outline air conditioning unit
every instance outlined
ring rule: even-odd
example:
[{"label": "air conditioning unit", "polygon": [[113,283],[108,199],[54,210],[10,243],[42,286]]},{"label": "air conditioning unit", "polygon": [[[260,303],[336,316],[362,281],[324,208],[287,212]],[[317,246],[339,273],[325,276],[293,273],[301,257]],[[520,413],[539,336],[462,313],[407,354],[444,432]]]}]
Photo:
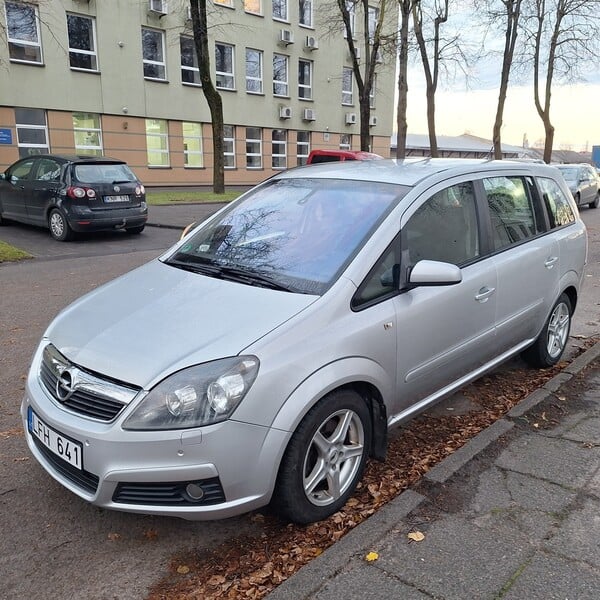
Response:
[{"label": "air conditioning unit", "polygon": [[281,29],[279,33],[279,42],[284,45],[288,45],[294,43],[293,34],[294,33],[290,30],[286,29]]},{"label": "air conditioning unit", "polygon": [[313,50],[318,49],[318,41],[315,37],[311,36],[307,36],[305,40],[305,48],[312,51]]},{"label": "air conditioning unit", "polygon": [[376,116],[371,116],[369,120],[369,126],[377,126],[378,122],[378,117]]},{"label": "air conditioning unit", "polygon": [[314,109],[306,108],[303,111],[303,120],[308,121],[315,121],[316,119],[316,113]]},{"label": "air conditioning unit", "polygon": [[149,0],[149,12],[157,15],[162,16],[168,14],[167,0]]},{"label": "air conditioning unit", "polygon": [[356,113],[346,113],[345,118],[345,122],[347,125],[356,124],[357,122],[357,117]]},{"label": "air conditioning unit", "polygon": [[292,117],[292,108],[288,106],[282,106],[284,107],[280,107],[279,115],[280,119],[288,119]]}]

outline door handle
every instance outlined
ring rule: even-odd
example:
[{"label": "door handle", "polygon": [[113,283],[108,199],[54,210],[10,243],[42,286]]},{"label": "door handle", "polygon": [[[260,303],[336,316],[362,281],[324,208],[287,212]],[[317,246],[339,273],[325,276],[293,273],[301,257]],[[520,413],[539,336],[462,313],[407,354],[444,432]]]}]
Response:
[{"label": "door handle", "polygon": [[481,303],[486,303],[489,298],[495,291],[495,288],[490,288],[486,286],[483,286],[479,291],[477,295],[475,295],[475,300]]},{"label": "door handle", "polygon": [[558,260],[558,257],[554,256],[555,257],[550,257],[546,260],[544,264],[547,269],[552,269],[554,265]]}]

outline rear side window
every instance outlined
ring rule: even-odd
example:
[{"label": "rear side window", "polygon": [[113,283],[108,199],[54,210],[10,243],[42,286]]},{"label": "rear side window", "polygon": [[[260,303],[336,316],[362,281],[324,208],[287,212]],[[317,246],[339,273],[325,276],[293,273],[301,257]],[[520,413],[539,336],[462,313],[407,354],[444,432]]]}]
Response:
[{"label": "rear side window", "polygon": [[537,234],[536,222],[534,208],[524,179],[520,177],[512,177],[500,176],[496,177],[483,179],[484,188],[487,196],[492,228],[492,234],[494,250],[500,250],[533,237]]},{"label": "rear side window", "polygon": [[48,158],[39,159],[36,177],[37,180],[46,181],[59,181],[60,177],[61,169],[61,165],[56,161],[52,159]]},{"label": "rear side window", "polygon": [[538,182],[548,214],[551,228],[560,227],[575,222],[575,215],[567,198],[557,183],[552,179],[540,177]]},{"label": "rear side window", "polygon": [[479,256],[480,249],[474,190],[472,182],[465,182],[442,190],[436,193],[423,203],[403,228],[403,247],[408,250],[409,266],[414,266],[419,260],[435,260],[461,265],[471,261]]}]

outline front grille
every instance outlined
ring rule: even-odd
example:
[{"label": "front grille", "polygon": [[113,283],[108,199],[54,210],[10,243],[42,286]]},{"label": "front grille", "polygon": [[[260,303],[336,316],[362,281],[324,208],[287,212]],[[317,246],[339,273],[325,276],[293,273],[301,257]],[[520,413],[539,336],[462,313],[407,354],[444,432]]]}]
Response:
[{"label": "front grille", "polygon": [[[52,345],[48,345],[44,350],[39,374],[41,383],[56,401],[73,412],[95,419],[106,422],[113,420],[120,412],[135,396],[139,390],[119,384],[83,370],[74,365],[58,352]],[[69,394],[58,385],[59,379],[65,372],[69,375],[69,379],[73,386],[73,391]],[[59,396],[59,392],[64,392],[63,397]]]},{"label": "front grille", "polygon": [[[225,496],[219,478],[217,477],[198,481],[175,482],[169,483],[119,483],[113,495],[113,502],[120,503],[150,505],[181,506],[198,506],[218,504],[225,501]],[[201,499],[195,500],[186,493],[186,486],[191,483],[201,487],[204,493]]]},{"label": "front grille", "polygon": [[98,488],[99,478],[95,475],[87,471],[78,469],[59,457],[43,445],[33,434],[31,438],[39,452],[43,455],[46,461],[51,464],[54,469],[61,475],[72,483],[91,494],[95,494]]}]

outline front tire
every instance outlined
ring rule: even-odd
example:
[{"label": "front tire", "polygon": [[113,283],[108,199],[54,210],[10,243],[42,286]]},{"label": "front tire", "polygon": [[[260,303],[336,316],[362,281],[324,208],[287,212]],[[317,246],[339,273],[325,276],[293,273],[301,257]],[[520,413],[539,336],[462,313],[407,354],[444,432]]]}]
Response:
[{"label": "front tire", "polygon": [[67,241],[73,238],[73,231],[68,223],[66,218],[61,211],[57,209],[53,209],[50,213],[48,219],[48,224],[51,236],[58,241]]},{"label": "front tire", "polygon": [[271,506],[284,518],[302,524],[323,520],[339,510],[346,503],[361,478],[371,445],[371,419],[369,410],[363,398],[352,390],[342,389],[329,394],[319,401],[305,416],[291,438],[281,463]]},{"label": "front tire", "polygon": [[599,191],[594,200],[588,204],[589,208],[593,209],[598,208],[598,207],[600,203],[600,191]]},{"label": "front tire", "polygon": [[565,349],[568,339],[570,331],[572,312],[572,306],[569,297],[563,293],[556,302],[542,331],[532,346],[526,349],[521,356],[532,366],[539,368],[548,368],[553,366],[558,363]]}]

